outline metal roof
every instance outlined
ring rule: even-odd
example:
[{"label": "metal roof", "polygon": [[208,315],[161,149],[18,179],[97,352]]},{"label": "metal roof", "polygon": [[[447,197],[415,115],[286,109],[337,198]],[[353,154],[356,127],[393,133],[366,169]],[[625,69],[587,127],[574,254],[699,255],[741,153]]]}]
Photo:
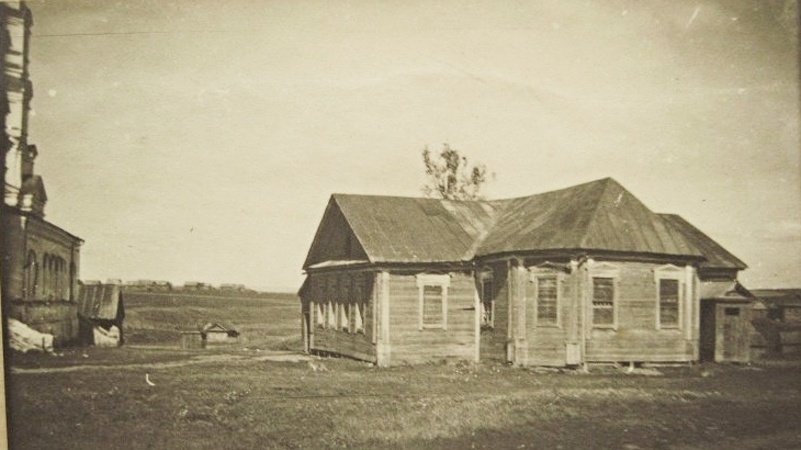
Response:
[{"label": "metal roof", "polygon": [[666,223],[677,232],[682,234],[691,242],[693,246],[699,249],[706,259],[700,265],[701,268],[715,268],[734,269],[741,270],[747,268],[746,264],[728,251],[715,241],[680,216],[673,214],[659,214]]},{"label": "metal roof", "polygon": [[122,308],[121,293],[120,286],[113,284],[102,284],[90,285],[82,284],[79,290],[78,301],[78,315],[91,319],[112,320],[117,319],[118,309]]},{"label": "metal roof", "polygon": [[572,187],[517,199],[506,201],[504,210],[492,230],[478,249],[477,255],[487,255],[504,252],[567,249],[601,250],[653,254],[695,256],[703,256],[701,252],[689,243],[681,233],[675,232],[666,225],[659,216],[651,211],[613,179],[607,178]]},{"label": "metal roof", "polygon": [[[560,250],[594,250],[691,257],[702,259],[711,253],[711,264],[730,264],[723,267],[745,265],[706,236],[677,216],[654,213],[612,178],[606,178],[568,188],[520,198],[495,201],[457,201],[423,198],[333,194],[304,265],[304,269],[322,267],[333,261],[362,260],[366,256],[370,263],[389,262],[406,263],[471,261],[474,257],[513,252]],[[347,253],[329,241],[348,240],[352,238],[358,242],[358,251]]]},{"label": "metal roof", "polygon": [[367,196],[335,194],[332,198],[341,211],[371,262],[437,262],[471,260],[473,255],[475,244],[493,223],[496,210],[492,203],[473,201],[454,201],[423,198]]}]

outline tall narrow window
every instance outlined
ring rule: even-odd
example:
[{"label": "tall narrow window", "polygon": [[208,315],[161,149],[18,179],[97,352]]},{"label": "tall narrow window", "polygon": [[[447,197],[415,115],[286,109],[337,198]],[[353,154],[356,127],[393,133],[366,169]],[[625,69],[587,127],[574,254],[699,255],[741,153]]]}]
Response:
[{"label": "tall narrow window", "polygon": [[682,268],[671,264],[667,264],[654,269],[654,273],[656,288],[656,292],[655,325],[657,329],[670,328],[682,328],[682,324],[683,304],[685,300],[684,290],[686,286],[682,282],[688,274],[686,268]]},{"label": "tall narrow window", "polygon": [[354,332],[364,334],[364,310],[363,306],[359,303],[353,303],[354,315]]},{"label": "tall narrow window", "polygon": [[313,276],[312,280],[312,297],[315,307],[315,323],[318,328],[324,328],[326,321],[326,279],[319,276]]},{"label": "tall narrow window", "polygon": [[423,287],[423,327],[441,326],[443,319],[443,286],[427,285]]},{"label": "tall narrow window", "polygon": [[339,278],[339,298],[340,303],[339,318],[339,327],[340,331],[351,332],[351,304],[352,300],[351,295],[351,276],[347,274],[341,274]]},{"label": "tall narrow window", "polygon": [[47,298],[49,289],[49,255],[45,253],[43,257],[42,268],[42,275],[41,284],[42,288],[41,292],[42,294],[42,298]]},{"label": "tall narrow window", "polygon": [[420,329],[431,329],[436,328],[447,329],[447,293],[450,277],[447,275],[417,275],[417,281],[419,292],[419,310],[420,318],[419,325]]},{"label": "tall narrow window", "polygon": [[326,327],[330,329],[336,329],[338,325],[338,317],[337,319],[338,307],[337,300],[339,295],[337,285],[337,281],[335,276],[330,276],[327,280],[327,292],[326,294],[328,302]]},{"label": "tall narrow window", "polygon": [[25,296],[28,298],[35,298],[36,294],[36,289],[38,274],[36,256],[33,251],[29,251],[28,254],[24,274],[24,278]]},{"label": "tall narrow window", "polygon": [[558,280],[556,275],[551,276],[537,276],[537,325],[558,325]]},{"label": "tall narrow window", "polygon": [[318,328],[324,328],[325,324],[325,308],[323,303],[315,302],[316,311],[315,309],[316,324]]},{"label": "tall narrow window", "polygon": [[76,269],[75,264],[71,261],[69,269],[69,301],[75,301],[75,291],[76,273]]},{"label": "tall narrow window", "polygon": [[680,296],[679,281],[675,279],[659,279],[659,321],[660,327],[678,327],[679,323],[679,300]]},{"label": "tall narrow window", "polygon": [[613,278],[603,277],[595,277],[593,280],[593,297],[592,301],[593,325],[600,327],[613,327],[615,324],[615,284]]},{"label": "tall narrow window", "polygon": [[327,304],[327,328],[335,329],[337,324],[336,317],[336,303],[329,300]]},{"label": "tall narrow window", "polygon": [[339,326],[340,330],[347,332],[349,331],[349,313],[348,309],[349,304],[344,302],[343,302],[339,304]]}]

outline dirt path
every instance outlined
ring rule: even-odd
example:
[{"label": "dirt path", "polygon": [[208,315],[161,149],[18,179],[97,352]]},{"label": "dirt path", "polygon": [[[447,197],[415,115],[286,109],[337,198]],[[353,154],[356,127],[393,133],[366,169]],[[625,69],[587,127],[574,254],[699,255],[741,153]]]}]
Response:
[{"label": "dirt path", "polygon": [[163,369],[221,362],[244,361],[255,361],[260,362],[264,361],[281,362],[304,362],[314,360],[310,356],[293,352],[283,351],[262,351],[258,355],[248,356],[228,354],[200,355],[185,360],[153,363],[113,364],[100,365],[96,364],[86,364],[63,367],[39,368],[30,368],[10,367],[11,374],[32,374],[53,373],[74,372],[88,370],[92,371],[101,370],[136,369]]}]

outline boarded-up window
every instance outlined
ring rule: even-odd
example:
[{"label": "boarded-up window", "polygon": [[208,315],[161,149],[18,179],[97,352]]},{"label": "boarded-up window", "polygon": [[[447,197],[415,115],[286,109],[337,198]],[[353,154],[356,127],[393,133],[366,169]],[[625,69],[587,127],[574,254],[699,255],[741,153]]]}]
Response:
[{"label": "boarded-up window", "polygon": [[427,285],[423,287],[423,326],[441,326],[443,322],[443,287],[441,286]]},{"label": "boarded-up window", "polygon": [[419,326],[421,330],[439,328],[446,330],[448,320],[447,315],[448,289],[450,282],[450,276],[446,274],[441,275],[437,274],[421,274],[416,276],[419,295]]},{"label": "boarded-up window", "polygon": [[537,277],[537,325],[556,325],[558,317],[558,288],[557,277],[555,276],[543,276]]},{"label": "boarded-up window", "polygon": [[675,327],[679,325],[679,281],[675,279],[659,279],[659,314],[660,326],[665,327]]},{"label": "boarded-up window", "polygon": [[615,325],[615,284],[613,278],[603,277],[595,277],[593,280],[593,297],[592,302],[593,318],[592,322],[594,326],[611,327]]},{"label": "boarded-up window", "polygon": [[492,278],[486,278],[481,281],[482,294],[481,297],[481,305],[482,309],[481,314],[481,328],[493,328],[494,324],[494,287]]}]

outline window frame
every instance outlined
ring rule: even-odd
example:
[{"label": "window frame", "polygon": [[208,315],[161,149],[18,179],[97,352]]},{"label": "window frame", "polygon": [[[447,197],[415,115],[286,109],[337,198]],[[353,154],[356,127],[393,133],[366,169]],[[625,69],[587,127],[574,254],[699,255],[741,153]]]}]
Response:
[{"label": "window frame", "polygon": [[[416,283],[418,287],[418,327],[420,331],[424,330],[441,329],[447,331],[448,323],[448,289],[450,285],[450,275],[446,274],[418,274],[416,277]],[[441,306],[441,323],[434,324],[428,323],[424,320],[425,314],[425,287],[439,287],[441,296],[440,300]]]},{"label": "window frame", "polygon": [[[546,267],[530,267],[529,282],[534,283],[533,290],[534,297],[533,302],[533,326],[547,328],[562,328],[561,306],[562,304],[562,287],[564,276],[562,272]],[[540,287],[542,279],[553,279],[555,283],[555,304],[554,306],[556,315],[553,322],[542,322],[540,318]]]},{"label": "window frame", "polygon": [[[655,311],[655,326],[657,330],[667,329],[672,330],[681,330],[684,316],[684,292],[685,288],[684,284],[685,274],[685,270],[672,264],[668,264],[654,269],[655,289],[655,296],[656,300]],[[676,324],[662,324],[662,306],[661,283],[664,280],[674,280],[677,284]]]},{"label": "window frame", "polygon": [[[619,322],[620,271],[617,267],[607,263],[601,263],[594,266],[590,269],[590,294],[589,298],[590,322],[591,328],[596,329],[605,329],[618,330]],[[595,305],[595,279],[612,279],[612,324],[597,324],[595,321],[597,307]]]}]

